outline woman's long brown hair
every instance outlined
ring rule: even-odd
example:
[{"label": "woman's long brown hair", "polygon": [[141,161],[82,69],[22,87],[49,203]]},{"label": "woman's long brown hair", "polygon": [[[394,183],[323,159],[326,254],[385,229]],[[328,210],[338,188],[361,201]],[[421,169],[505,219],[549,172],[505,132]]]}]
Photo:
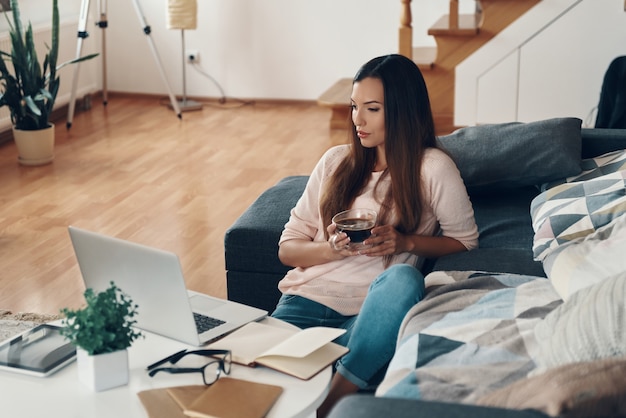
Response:
[{"label": "woman's long brown hair", "polygon": [[[353,80],[353,84],[369,77],[380,79],[383,85],[384,95],[385,135],[385,148],[387,168],[379,180],[376,189],[388,175],[391,179],[391,185],[387,191],[382,202],[378,220],[378,224],[388,224],[395,212],[395,228],[402,233],[410,233],[417,230],[422,214],[421,166],[425,148],[437,147],[434,125],[426,84],[420,71],[415,63],[402,55],[392,54],[372,59],[358,71]],[[355,126],[351,124],[350,152],[333,173],[320,199],[320,209],[325,225],[329,225],[333,215],[350,207],[366,185],[376,164],[376,149],[363,147],[357,135]],[[387,267],[392,261],[393,256],[386,256],[384,262]]]}]

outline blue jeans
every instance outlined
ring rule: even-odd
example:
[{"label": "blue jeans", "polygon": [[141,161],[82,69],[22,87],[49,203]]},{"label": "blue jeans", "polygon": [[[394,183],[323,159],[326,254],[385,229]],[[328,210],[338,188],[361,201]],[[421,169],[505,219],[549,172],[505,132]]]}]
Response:
[{"label": "blue jeans", "polygon": [[359,314],[354,316],[345,316],[323,305],[300,296],[283,294],[272,316],[302,328],[317,326],[323,326],[347,329],[346,333],[336,339],[336,343],[346,346],[351,350],[336,363],[336,370],[347,379],[362,389],[380,383],[394,352],[400,325],[408,310],[423,298],[425,292],[423,275],[415,267],[405,264],[398,264],[390,267],[372,282]]}]

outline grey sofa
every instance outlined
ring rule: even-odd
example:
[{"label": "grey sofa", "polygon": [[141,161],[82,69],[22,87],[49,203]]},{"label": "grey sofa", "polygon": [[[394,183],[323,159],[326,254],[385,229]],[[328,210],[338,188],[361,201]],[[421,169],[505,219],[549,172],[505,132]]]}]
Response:
[{"label": "grey sofa", "polygon": [[[556,178],[577,174],[579,167],[571,167],[571,161],[593,157],[612,151],[626,148],[626,130],[608,129],[580,129],[581,121],[572,117],[526,124],[513,123],[466,128],[440,139],[440,143],[455,159],[468,188],[480,234],[478,250],[425,261],[423,269],[424,276],[433,271],[466,270],[511,273],[546,277],[541,262],[534,261],[532,247],[534,233],[529,212],[530,203],[540,191],[537,185]],[[277,242],[290,211],[303,191],[308,176],[294,176],[285,178],[264,192],[236,221],[225,234],[225,258],[228,298],[243,303],[272,311],[280,296],[276,285],[288,270],[277,258]],[[496,408],[474,407],[459,404],[380,398],[369,395],[359,394],[341,401],[332,412],[332,417],[377,417],[384,413],[391,416],[450,416],[543,416],[537,411],[500,410]],[[576,141],[568,140],[573,136],[577,137]]]}]

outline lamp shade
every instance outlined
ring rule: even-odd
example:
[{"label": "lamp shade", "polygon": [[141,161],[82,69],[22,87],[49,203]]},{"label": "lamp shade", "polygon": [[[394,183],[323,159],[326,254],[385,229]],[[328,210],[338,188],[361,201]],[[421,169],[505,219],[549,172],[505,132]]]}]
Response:
[{"label": "lamp shade", "polygon": [[185,30],[190,29],[196,29],[197,25],[197,0],[168,0],[168,14],[167,29],[181,29]]}]

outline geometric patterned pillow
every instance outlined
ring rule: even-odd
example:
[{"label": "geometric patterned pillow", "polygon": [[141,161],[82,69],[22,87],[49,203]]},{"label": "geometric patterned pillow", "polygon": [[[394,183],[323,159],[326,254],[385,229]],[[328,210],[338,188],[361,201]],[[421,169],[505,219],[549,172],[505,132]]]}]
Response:
[{"label": "geometric patterned pillow", "polygon": [[554,288],[564,301],[568,300],[571,296],[582,289],[585,289],[617,274],[626,272],[626,220],[626,216],[620,216],[608,224],[599,228],[579,241],[573,241],[568,244],[564,244],[548,254],[543,260],[543,268]]},{"label": "geometric patterned pillow", "polygon": [[535,232],[533,244],[533,253],[535,260],[542,261],[551,252],[563,243],[582,239],[600,227],[605,225],[626,212],[626,169],[587,180],[562,184],[552,188],[538,195],[531,203],[531,215],[533,228]]}]

